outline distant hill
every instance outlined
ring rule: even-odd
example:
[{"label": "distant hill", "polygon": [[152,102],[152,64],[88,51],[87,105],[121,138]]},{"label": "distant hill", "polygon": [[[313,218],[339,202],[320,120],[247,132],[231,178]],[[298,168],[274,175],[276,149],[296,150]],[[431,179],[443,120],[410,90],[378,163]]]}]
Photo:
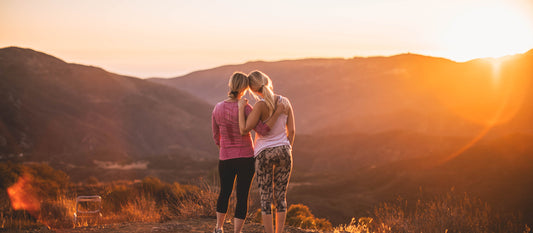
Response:
[{"label": "distant hill", "polygon": [[[469,136],[482,130],[494,120],[498,123],[503,123],[513,119],[521,121],[518,125],[524,124],[523,119],[532,116],[531,111],[521,112],[523,104],[527,104],[527,97],[533,88],[531,77],[532,51],[525,54],[508,57],[496,67],[491,59],[479,59],[463,63],[459,63],[444,59],[413,54],[405,54],[388,57],[376,57],[344,59],[310,59],[269,62],[256,61],[238,65],[230,65],[194,72],[181,77],[166,79],[149,79],[155,82],[165,84],[190,93],[213,104],[226,95],[228,77],[235,71],[249,72],[255,69],[261,70],[268,74],[273,80],[275,91],[290,98],[295,108],[297,132],[305,134],[317,133],[324,134],[368,133],[385,132],[391,130],[406,130],[435,135]],[[525,127],[513,127],[513,131],[533,133],[533,126]]]},{"label": "distant hill", "polygon": [[0,161],[21,156],[30,160],[47,161],[54,163],[92,165],[94,160],[125,164],[140,160],[149,160],[156,156],[170,156],[178,158],[191,158],[195,159],[216,158],[216,148],[212,142],[210,128],[211,105],[198,98],[179,90],[137,78],[123,76],[107,72],[101,68],[68,63],[47,54],[29,49],[10,47],[0,49]]}]

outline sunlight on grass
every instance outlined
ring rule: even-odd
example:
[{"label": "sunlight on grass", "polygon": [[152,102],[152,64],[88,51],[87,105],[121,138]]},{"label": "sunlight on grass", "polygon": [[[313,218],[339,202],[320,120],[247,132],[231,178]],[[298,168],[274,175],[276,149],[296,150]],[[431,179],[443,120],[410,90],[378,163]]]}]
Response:
[{"label": "sunlight on grass", "polygon": [[510,232],[525,233],[530,232],[529,227],[521,223],[519,217],[495,210],[488,203],[464,193],[457,193],[453,189],[447,193],[439,196],[421,197],[414,203],[410,203],[406,200],[400,198],[394,202],[387,203],[383,203],[374,210],[374,215],[373,232],[379,232],[381,233],[392,232],[484,232],[505,233]]},{"label": "sunlight on grass", "polygon": [[[33,197],[37,198],[40,204],[38,208],[34,208],[30,211],[24,210],[17,210],[12,207],[12,200],[7,196],[7,192],[2,192],[0,207],[0,225],[2,229],[29,229],[45,227],[55,229],[89,226],[127,222],[156,222],[167,221],[171,219],[201,217],[214,217],[217,194],[216,188],[204,181],[200,181],[197,185],[187,185],[176,183],[167,183],[153,177],[148,177],[139,182],[124,181],[120,182],[102,183],[95,181],[90,184],[74,184],[65,179],[67,177],[63,172],[52,169],[46,165],[0,164],[0,174],[6,182],[7,187],[1,186],[4,190],[14,186],[27,192],[19,192],[19,197],[13,200],[25,200],[24,194],[31,193]],[[74,217],[77,194],[88,192],[102,196],[102,221],[87,216],[81,217],[74,226]],[[16,182],[23,176],[24,182]],[[20,175],[20,173],[33,175]]]},{"label": "sunlight on grass", "polygon": [[[79,184],[65,183],[64,174],[45,165],[32,165],[0,164],[0,174],[11,188],[20,177],[30,177],[18,174],[31,173],[33,178],[25,181],[32,193],[38,193],[40,198],[40,209],[31,213],[24,210],[16,210],[12,208],[7,192],[3,192],[0,205],[0,225],[2,229],[40,229],[44,226],[54,229],[74,228],[73,215],[75,208],[77,193],[94,192],[102,196],[103,217],[100,223],[87,218],[77,222],[75,227],[81,227],[130,222],[163,222],[175,219],[209,217],[214,219],[218,187],[201,180],[196,185],[170,184],[153,177],[147,177],[139,182],[123,182],[102,183],[95,181],[90,184]],[[353,219],[348,225],[340,225],[334,228],[328,220],[315,217],[307,206],[300,204],[292,204],[287,211],[286,225],[309,230],[342,233],[387,233],[418,232],[484,232],[505,233],[509,232],[526,233],[530,232],[529,226],[523,224],[521,219],[516,215],[495,209],[483,201],[466,193],[458,193],[453,190],[441,195],[422,195],[415,201],[409,201],[399,198],[395,201],[382,203],[374,209],[372,216]],[[250,216],[249,221],[261,221],[257,211],[255,215]],[[3,183],[1,188],[7,189]]]}]

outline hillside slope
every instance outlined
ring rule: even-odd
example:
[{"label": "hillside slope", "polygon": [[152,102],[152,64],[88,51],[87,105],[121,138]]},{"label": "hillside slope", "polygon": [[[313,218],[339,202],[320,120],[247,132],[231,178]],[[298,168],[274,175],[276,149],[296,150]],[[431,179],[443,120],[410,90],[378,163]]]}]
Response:
[{"label": "hillside slope", "polygon": [[0,49],[0,155],[3,159],[21,155],[36,160],[77,164],[92,164],[93,160],[110,161],[124,163],[145,159],[161,154],[185,157],[204,158],[213,156],[217,151],[211,139],[209,115],[212,107],[207,103],[185,92],[136,78],[123,76],[107,72],[100,68],[68,63],[46,54],[29,49],[10,47]]},{"label": "hillside slope", "polygon": [[[276,92],[289,97],[295,108],[297,131],[301,134],[317,134],[376,133],[394,130],[407,130],[425,134],[473,137],[488,125],[505,123],[525,109],[531,114],[522,104],[528,104],[526,95],[533,90],[531,78],[532,51],[525,54],[504,58],[499,62],[489,59],[480,59],[462,63],[457,63],[446,59],[410,54],[405,54],[388,57],[378,57],[343,59],[310,59],[269,62],[251,62],[239,65],[230,65],[196,72],[180,77],[168,79],[149,79],[152,81],[172,86],[180,90],[188,92],[213,104],[227,93],[227,78],[235,71],[249,72],[255,69],[262,70],[272,78]],[[523,133],[533,133],[531,125],[526,128],[512,128]]]}]

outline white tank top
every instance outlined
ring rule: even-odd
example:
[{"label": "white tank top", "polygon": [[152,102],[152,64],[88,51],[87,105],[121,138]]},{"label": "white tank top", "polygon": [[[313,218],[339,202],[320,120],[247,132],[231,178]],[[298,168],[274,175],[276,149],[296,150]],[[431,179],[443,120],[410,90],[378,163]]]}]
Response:
[{"label": "white tank top", "polygon": [[[268,134],[262,135],[256,133],[254,145],[254,156],[256,156],[263,150],[267,148],[276,147],[286,145],[290,147],[290,143],[287,137],[286,126],[288,115],[282,112],[278,118]],[[279,96],[279,98],[285,98],[280,96]]]}]

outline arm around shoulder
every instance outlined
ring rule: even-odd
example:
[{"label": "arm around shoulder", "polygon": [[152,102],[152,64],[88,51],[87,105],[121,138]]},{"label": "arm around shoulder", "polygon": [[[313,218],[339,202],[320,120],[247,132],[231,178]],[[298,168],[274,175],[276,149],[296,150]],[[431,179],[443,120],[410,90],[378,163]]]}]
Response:
[{"label": "arm around shoulder", "polygon": [[258,123],[260,119],[262,109],[267,106],[261,106],[265,104],[266,103],[259,102],[254,105],[254,107],[247,117],[245,114],[244,106],[242,107],[239,106],[239,128],[241,135],[247,135]]}]

